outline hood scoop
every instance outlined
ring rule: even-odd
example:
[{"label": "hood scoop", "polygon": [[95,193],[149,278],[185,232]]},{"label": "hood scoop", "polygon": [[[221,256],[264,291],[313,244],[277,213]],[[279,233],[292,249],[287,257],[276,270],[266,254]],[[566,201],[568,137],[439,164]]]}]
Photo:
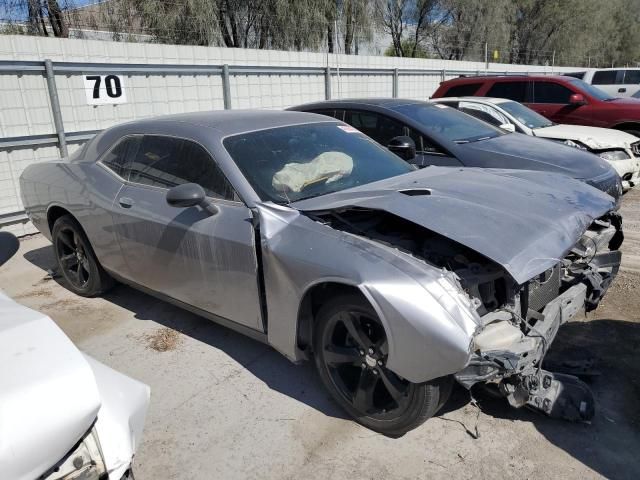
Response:
[{"label": "hood scoop", "polygon": [[430,189],[426,188],[416,188],[414,189],[408,189],[398,190],[398,194],[399,193],[409,196],[430,196],[432,192],[431,191]]}]

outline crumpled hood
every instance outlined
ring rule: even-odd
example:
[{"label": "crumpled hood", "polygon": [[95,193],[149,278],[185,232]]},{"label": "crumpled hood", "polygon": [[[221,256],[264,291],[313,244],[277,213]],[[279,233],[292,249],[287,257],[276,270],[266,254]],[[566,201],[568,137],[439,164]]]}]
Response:
[{"label": "crumpled hood", "polygon": [[45,315],[16,303],[0,291],[0,363],[4,368],[0,368],[0,463],[3,477],[17,480],[37,478],[61,459],[88,430],[95,421],[101,402],[98,390],[91,367],[80,352],[53,321]]},{"label": "crumpled hood", "polygon": [[575,140],[580,142],[592,149],[622,148],[626,149],[630,148],[631,144],[639,141],[639,139],[633,135],[619,130],[595,127],[563,124],[559,124],[548,127],[536,129],[534,131],[535,136],[539,137],[564,140]]},{"label": "crumpled hood", "polygon": [[469,149],[476,154],[477,163],[473,165],[488,168],[520,168],[528,170],[550,171],[567,175],[577,179],[588,180],[601,176],[613,168],[604,161],[592,153],[568,146],[550,142],[544,139],[516,133],[511,133],[490,139],[459,145]]},{"label": "crumpled hood", "polygon": [[385,211],[417,224],[468,247],[501,265],[520,285],[555,265],[575,244],[593,220],[613,209],[615,205],[611,197],[590,186],[562,175],[521,170],[488,170],[463,168],[429,167],[425,169],[342,191],[292,203],[291,207],[304,211],[317,211],[350,208],[360,208]]}]

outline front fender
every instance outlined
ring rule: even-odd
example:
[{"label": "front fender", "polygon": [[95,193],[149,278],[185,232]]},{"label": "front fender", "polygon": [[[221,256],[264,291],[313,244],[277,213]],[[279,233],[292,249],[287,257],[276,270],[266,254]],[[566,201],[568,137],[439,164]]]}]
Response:
[{"label": "front fender", "polygon": [[297,343],[298,311],[306,292],[318,283],[331,282],[357,287],[369,301],[378,314],[387,333],[389,344],[388,366],[399,375],[414,382],[421,382],[456,372],[465,367],[469,359],[471,340],[479,321],[470,310],[468,300],[454,282],[449,273],[438,269],[394,249],[364,238],[335,230],[288,208],[272,205],[260,205],[258,209],[268,320],[268,340],[271,345],[292,360],[296,361],[305,358]]},{"label": "front fender", "polygon": [[459,301],[464,301],[462,293],[456,290],[454,284],[446,285],[449,280],[446,275],[423,285],[410,278],[405,281],[383,282],[375,282],[363,285],[367,295],[380,317],[389,337],[390,348],[387,363],[388,368],[414,383],[418,383],[454,373],[465,367],[470,359],[472,338],[478,326],[473,316]]}]

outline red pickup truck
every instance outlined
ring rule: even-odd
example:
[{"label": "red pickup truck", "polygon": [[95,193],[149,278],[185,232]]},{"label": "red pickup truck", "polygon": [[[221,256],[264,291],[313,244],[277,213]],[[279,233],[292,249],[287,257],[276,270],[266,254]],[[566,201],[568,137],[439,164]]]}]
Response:
[{"label": "red pickup truck", "polygon": [[506,76],[486,76],[462,77],[442,82],[432,98],[470,96],[506,98],[525,104],[530,108],[557,123],[583,125],[619,129],[640,137],[640,99],[632,98],[616,98],[581,80],[573,77],[540,75],[520,76],[504,75]]}]

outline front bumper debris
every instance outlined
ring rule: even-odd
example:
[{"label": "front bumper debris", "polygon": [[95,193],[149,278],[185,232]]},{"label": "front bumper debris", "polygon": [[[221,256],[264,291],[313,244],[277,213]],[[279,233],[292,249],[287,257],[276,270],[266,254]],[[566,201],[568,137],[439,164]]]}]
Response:
[{"label": "front bumper debris", "polygon": [[500,386],[501,393],[506,396],[511,406],[518,408],[526,405],[541,411],[551,417],[574,421],[588,421],[593,418],[595,411],[595,400],[590,388],[586,384],[576,377],[571,375],[549,372],[541,369],[533,374],[519,378],[517,383],[504,382]]},{"label": "front bumper debris", "polygon": [[[542,361],[560,326],[575,317],[587,302],[587,285],[580,283],[571,287],[546,305],[535,324],[528,334],[522,334],[516,341],[499,349],[481,349],[476,351],[467,367],[455,375],[456,380],[468,390],[477,383],[494,383],[513,407],[527,406],[540,410],[550,416],[575,421],[589,421],[595,412],[593,396],[588,386],[574,376],[547,372],[541,368]],[[512,323],[517,321],[513,313]],[[496,321],[505,322],[509,320],[502,319]]]}]

